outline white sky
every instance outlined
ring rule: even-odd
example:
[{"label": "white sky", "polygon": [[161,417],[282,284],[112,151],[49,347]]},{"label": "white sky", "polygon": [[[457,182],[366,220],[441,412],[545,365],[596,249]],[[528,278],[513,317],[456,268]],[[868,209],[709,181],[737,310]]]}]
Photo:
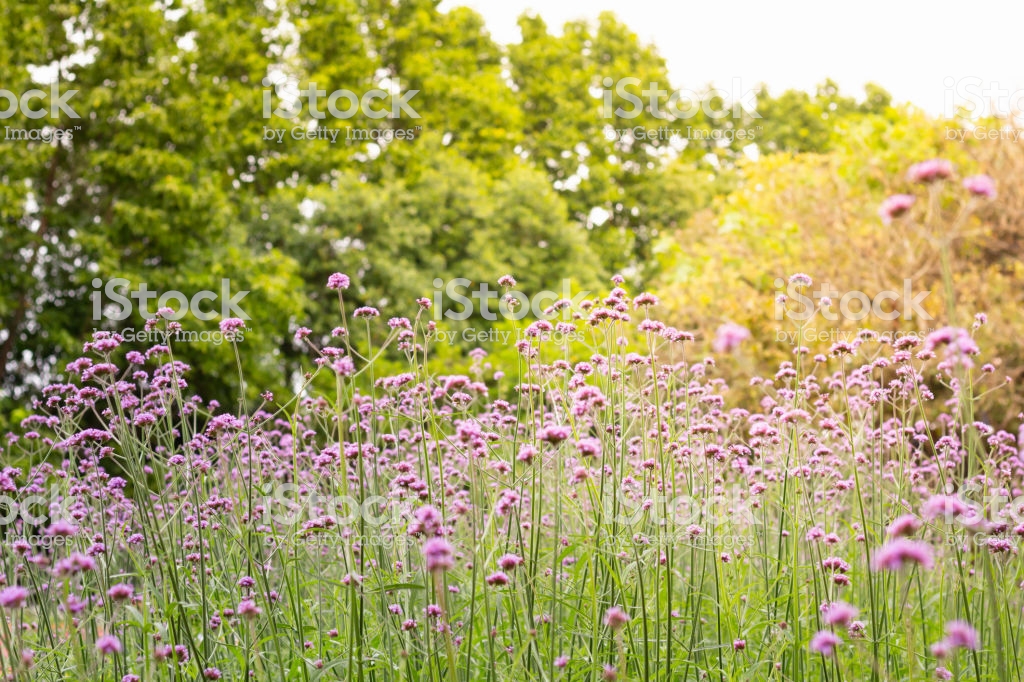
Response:
[{"label": "white sky", "polygon": [[[520,41],[516,18],[524,11],[538,12],[556,34],[567,20],[596,17],[602,11],[611,10],[643,40],[654,43],[667,61],[674,86],[699,90],[711,82],[729,91],[733,79],[739,77],[745,90],[763,81],[774,94],[790,88],[809,90],[829,76],[838,83],[845,94],[862,96],[864,83],[874,81],[890,91],[897,102],[911,102],[935,115],[944,113],[946,98],[962,101],[947,84],[972,76],[981,90],[987,86],[1007,89],[1004,95],[1024,89],[1024,0],[983,0],[979,2],[876,0],[833,2],[826,0],[734,0],[715,8],[715,3],[680,0],[443,0],[441,10],[463,4],[483,15],[494,39],[503,43]],[[1010,105],[1004,100],[1001,112]]]}]

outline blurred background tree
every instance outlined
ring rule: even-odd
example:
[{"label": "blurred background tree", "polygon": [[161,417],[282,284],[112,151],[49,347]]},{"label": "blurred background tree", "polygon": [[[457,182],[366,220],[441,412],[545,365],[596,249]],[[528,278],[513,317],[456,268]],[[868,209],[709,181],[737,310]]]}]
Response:
[{"label": "blurred background tree", "polygon": [[[952,141],[946,131],[957,129],[957,122],[936,121],[912,109],[886,109],[872,114],[853,108],[814,143],[821,151],[773,154],[739,164],[735,190],[719,196],[683,229],[665,237],[656,245],[660,273],[656,285],[670,311],[671,322],[686,329],[699,329],[707,350],[718,326],[729,320],[749,328],[753,340],[722,366],[727,373],[771,375],[781,360],[792,359],[797,321],[777,318],[776,296],[787,288],[777,284],[795,273],[807,273],[814,281],[813,291],[830,290],[835,310],[843,293],[862,291],[869,299],[886,290],[900,294],[891,308],[903,314],[910,310],[904,293],[906,279],[914,296],[926,294],[920,305],[929,317],[883,319],[872,314],[860,319],[825,320],[820,313],[807,321],[799,342],[813,353],[824,353],[837,340],[849,340],[863,328],[890,335],[909,332],[926,333],[949,324],[970,328],[975,313],[986,313],[989,322],[976,333],[987,356],[1019,385],[1024,354],[1019,341],[1024,325],[1019,314],[1024,298],[1020,285],[1024,271],[1020,248],[1024,225],[1024,146],[1008,139]],[[936,187],[940,209],[928,217],[928,189],[906,178],[911,162],[937,157],[953,161],[955,176]],[[999,422],[1015,417],[1024,406],[1019,388],[995,392],[986,405],[988,418]],[[963,177],[986,172],[996,179],[999,194],[993,202],[971,197],[960,183]],[[901,192],[918,197],[908,215],[885,225],[878,212],[884,198]],[[949,239],[957,319],[949,320],[943,284],[940,244]],[[984,121],[985,128],[1009,128],[1006,121]],[[965,207],[970,217],[959,220]]]}]

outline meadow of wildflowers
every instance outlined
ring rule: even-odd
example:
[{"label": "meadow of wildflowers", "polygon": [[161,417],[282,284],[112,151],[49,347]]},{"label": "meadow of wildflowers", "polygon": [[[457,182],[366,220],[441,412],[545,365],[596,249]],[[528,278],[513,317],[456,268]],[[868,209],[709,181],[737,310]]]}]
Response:
[{"label": "meadow of wildflowers", "polygon": [[[819,355],[799,346],[774,375],[751,378],[761,397],[755,409],[738,405],[691,333],[662,324],[656,295],[625,290],[622,278],[580,304],[554,303],[552,319],[524,323],[517,331],[517,363],[497,368],[480,349],[467,375],[437,375],[427,370],[437,330],[427,298],[410,304],[419,314],[402,318],[370,307],[346,308],[350,277],[336,272],[325,284],[339,304],[334,330],[299,329],[296,338],[308,347],[309,371],[292,396],[263,394],[261,404],[218,405],[190,392],[188,366],[176,359],[173,342],[135,349],[115,332],[97,332],[68,367],[68,381],[47,386],[17,433],[4,439],[0,491],[6,501],[0,557],[0,668],[10,680],[768,680],[1019,680],[1024,676],[1022,570],[1017,546],[1024,532],[1023,463],[1017,435],[989,425],[975,412],[979,399],[1005,383],[972,336],[987,320],[893,340],[865,331]],[[716,356],[734,353],[750,338],[743,326],[724,324],[712,345]],[[926,162],[911,169],[915,182],[939,182],[952,173],[944,162]],[[905,194],[883,205],[885,220],[897,219],[915,203]],[[995,192],[988,178],[969,178],[964,187],[979,197]],[[405,358],[405,371],[380,374],[383,354]],[[157,317],[152,330],[174,332],[178,323]],[[225,334],[245,326],[233,317],[220,322]],[[809,288],[812,278],[795,273],[792,283]]]}]

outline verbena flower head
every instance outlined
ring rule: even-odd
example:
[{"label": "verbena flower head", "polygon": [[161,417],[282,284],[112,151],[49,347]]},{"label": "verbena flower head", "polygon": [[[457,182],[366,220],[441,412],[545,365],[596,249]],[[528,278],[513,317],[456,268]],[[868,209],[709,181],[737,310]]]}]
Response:
[{"label": "verbena flower head", "polygon": [[115,636],[109,634],[100,636],[96,641],[96,650],[102,655],[108,655],[117,654],[122,652],[122,645],[119,639]]},{"label": "verbena flower head", "polygon": [[46,529],[46,535],[52,537],[70,537],[75,535],[78,529],[75,525],[68,521],[62,519],[54,522]]},{"label": "verbena flower head", "polygon": [[221,333],[231,333],[245,329],[245,322],[239,318],[226,318],[220,322],[219,326]]},{"label": "verbena flower head", "polygon": [[947,623],[945,627],[945,642],[951,648],[962,648],[972,650],[976,650],[980,648],[980,638],[975,628],[965,621],[958,620],[954,620]]},{"label": "verbena flower head", "polygon": [[630,621],[629,615],[619,606],[613,606],[606,611],[604,622],[611,630],[618,630]]},{"label": "verbena flower head", "polygon": [[842,644],[842,638],[829,631],[820,631],[812,636],[809,646],[810,650],[814,653],[829,657],[833,656],[837,647]]},{"label": "verbena flower head", "polygon": [[955,520],[957,516],[966,514],[972,510],[969,505],[954,495],[934,495],[924,502],[922,509],[922,515],[927,519],[932,520],[942,517],[947,523]]},{"label": "verbena flower head", "polygon": [[856,618],[859,613],[858,609],[845,602],[839,601],[825,605],[824,610],[823,619],[826,624],[845,627]]},{"label": "verbena flower head", "polygon": [[881,205],[879,209],[879,214],[884,224],[889,225],[895,219],[905,214],[912,207],[916,200],[916,196],[905,194],[897,194],[886,198]]},{"label": "verbena flower head", "polygon": [[712,346],[713,350],[717,353],[729,353],[739,347],[742,343],[750,338],[750,333],[747,328],[732,322],[728,322],[718,327]]},{"label": "verbena flower head", "polygon": [[872,559],[872,568],[876,571],[897,571],[908,565],[914,564],[926,569],[931,569],[934,563],[932,547],[924,542],[913,541],[905,538],[897,538],[884,545],[876,551]]},{"label": "verbena flower head", "polygon": [[925,352],[935,352],[941,347],[944,352],[944,357],[955,365],[961,365],[968,368],[973,367],[972,357],[980,353],[980,349],[968,330],[962,328],[946,326],[931,333],[925,338],[923,347]]},{"label": "verbena flower head", "polygon": [[454,567],[454,559],[452,553],[452,547],[445,539],[436,537],[428,540],[424,543],[422,551],[425,561],[427,570],[433,572],[449,570]]},{"label": "verbena flower head", "polygon": [[507,585],[510,581],[509,577],[506,573],[499,571],[488,576],[485,580],[488,585],[497,586],[502,586]]},{"label": "verbena flower head", "polygon": [[244,599],[240,601],[236,610],[237,614],[242,617],[251,620],[256,618],[261,614],[262,610],[252,599]]},{"label": "verbena flower head", "polygon": [[348,276],[339,272],[335,272],[328,277],[327,287],[332,290],[347,290],[350,285],[350,280]]},{"label": "verbena flower head", "polygon": [[132,598],[134,590],[132,585],[127,583],[119,583],[110,587],[107,591],[108,597],[115,601],[124,601]]},{"label": "verbena flower head", "polygon": [[379,317],[380,313],[378,309],[367,306],[357,308],[352,314],[356,318],[367,319]]},{"label": "verbena flower head", "polygon": [[982,174],[964,178],[963,183],[964,188],[972,195],[989,199],[995,198],[996,194],[995,182],[987,175]]},{"label": "verbena flower head", "polygon": [[912,535],[920,528],[921,524],[917,517],[911,514],[906,514],[898,517],[889,525],[886,531],[887,535],[892,538]]},{"label": "verbena flower head", "polygon": [[924,183],[928,183],[949,178],[953,172],[953,166],[949,161],[941,159],[931,159],[912,165],[908,171],[908,178],[911,182]]},{"label": "verbena flower head", "polygon": [[515,554],[507,553],[499,558],[497,562],[498,565],[501,569],[506,571],[511,570],[523,564],[524,562],[523,558]]},{"label": "verbena flower head", "polygon": [[24,607],[30,594],[28,590],[19,586],[12,586],[0,590],[0,607],[8,609],[15,609]]},{"label": "verbena flower head", "polygon": [[634,297],[633,304],[635,308],[655,306],[659,302],[657,297],[650,293],[644,292]]}]

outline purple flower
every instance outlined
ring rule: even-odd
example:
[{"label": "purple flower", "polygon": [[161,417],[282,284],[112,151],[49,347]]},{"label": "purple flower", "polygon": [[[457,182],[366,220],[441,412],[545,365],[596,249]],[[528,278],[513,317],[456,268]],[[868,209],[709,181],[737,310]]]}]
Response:
[{"label": "purple flower", "polygon": [[497,281],[498,285],[504,287],[511,288],[516,286],[517,282],[513,276],[509,275],[504,275],[499,277]]},{"label": "purple flower", "polygon": [[650,293],[644,292],[634,298],[633,303],[635,308],[658,305],[659,300],[656,296]]},{"label": "purple flower", "polygon": [[876,571],[894,571],[902,569],[907,564],[916,564],[928,569],[933,567],[933,550],[927,543],[913,541],[903,538],[898,538],[882,546],[875,554],[872,561],[872,568]]},{"label": "purple flower", "polygon": [[73,575],[82,572],[91,571],[96,568],[96,563],[92,558],[79,552],[74,552],[69,557],[60,560],[55,564],[54,569],[55,574],[62,576]]},{"label": "purple flower", "polygon": [[601,453],[601,442],[599,439],[591,437],[585,437],[576,442],[577,449],[581,456],[586,457],[598,457]]},{"label": "purple flower", "polygon": [[57,520],[46,529],[45,534],[50,537],[69,537],[74,535],[78,529],[71,523],[65,520]]},{"label": "purple flower", "polygon": [[885,225],[890,225],[893,219],[900,217],[907,212],[916,201],[915,196],[904,194],[896,194],[885,199],[879,209],[879,214],[882,220]]},{"label": "purple flower", "polygon": [[426,563],[427,570],[432,572],[450,570],[454,565],[454,559],[452,555],[452,547],[447,541],[441,538],[430,538],[424,545],[422,550]]},{"label": "purple flower", "polygon": [[380,314],[376,308],[365,306],[356,309],[352,315],[356,318],[364,318],[366,319],[378,317]]},{"label": "purple flower", "polygon": [[716,336],[712,344],[713,350],[717,353],[727,353],[731,352],[737,348],[751,336],[747,328],[732,322],[727,322],[717,329]]},{"label": "purple flower", "polygon": [[922,508],[922,513],[925,518],[931,520],[941,517],[948,521],[959,515],[965,514],[972,510],[967,504],[953,495],[935,495],[926,500]]},{"label": "purple flower", "polygon": [[820,654],[824,656],[833,656],[836,648],[842,644],[842,639],[830,631],[818,631],[811,639],[809,648],[812,652]]},{"label": "purple flower", "polygon": [[146,412],[138,412],[133,419],[133,424],[137,426],[143,426],[155,424],[158,419],[152,413]]},{"label": "purple flower", "polygon": [[355,367],[353,361],[348,357],[346,356],[332,362],[332,367],[337,374],[343,377],[351,376],[355,371]]},{"label": "purple flower", "polygon": [[440,512],[433,506],[428,504],[421,507],[413,513],[414,520],[410,523],[408,533],[415,536],[422,535],[438,536],[442,534],[442,526],[443,518]]},{"label": "purple flower", "polygon": [[965,354],[972,355],[980,352],[967,329],[947,326],[939,329],[931,333],[925,338],[924,349],[928,351],[935,351],[937,347],[945,345]]},{"label": "purple flower", "polygon": [[498,571],[486,577],[486,584],[494,586],[502,586],[507,585],[510,581],[509,575],[501,571]]},{"label": "purple flower", "polygon": [[238,604],[237,610],[237,614],[251,620],[254,619],[260,615],[261,610],[252,599],[244,599]]},{"label": "purple flower", "polygon": [[120,641],[116,636],[110,635],[103,635],[96,640],[96,649],[103,655],[117,654],[122,652],[122,645]]},{"label": "purple flower", "polygon": [[497,561],[498,566],[503,570],[511,570],[523,564],[524,562],[523,558],[514,554],[509,553],[500,557]]},{"label": "purple flower", "polygon": [[963,185],[972,195],[992,199],[997,195],[993,179],[987,175],[981,174],[982,175],[969,176],[963,180]]},{"label": "purple flower", "polygon": [[226,318],[220,322],[219,326],[221,333],[229,333],[238,331],[245,328],[245,322],[238,318]]},{"label": "purple flower", "polygon": [[953,171],[952,164],[948,161],[941,159],[931,159],[912,165],[908,171],[908,178],[911,182],[924,183],[928,183],[947,178],[951,176]]},{"label": "purple flower", "polygon": [[838,601],[827,605],[825,610],[823,619],[826,624],[830,625],[847,626],[859,613],[858,609],[842,601]]},{"label": "purple flower", "polygon": [[619,606],[613,606],[606,611],[604,622],[610,629],[617,630],[630,621],[630,618],[626,612]]},{"label": "purple flower", "polygon": [[328,279],[327,288],[334,290],[345,290],[349,288],[350,284],[350,280],[348,276],[337,272],[330,275]]},{"label": "purple flower", "polygon": [[969,357],[979,354],[980,350],[977,344],[966,329],[947,326],[934,331],[925,338],[924,351],[933,352],[940,346],[945,346],[945,358],[969,368],[974,364]]},{"label": "purple flower", "polygon": [[909,536],[916,532],[920,527],[920,522],[913,514],[905,514],[895,519],[888,527],[886,532],[891,537]]},{"label": "purple flower", "polygon": [[29,596],[29,591],[19,586],[13,586],[0,590],[0,607],[11,609],[22,608],[25,604]]},{"label": "purple flower", "polygon": [[568,439],[572,434],[572,429],[567,426],[562,426],[552,425],[540,429],[537,434],[538,439],[545,442],[556,444]]},{"label": "purple flower", "polygon": [[123,601],[129,599],[133,596],[133,585],[126,583],[119,583],[110,587],[107,592],[108,597],[115,601]]},{"label": "purple flower", "polygon": [[520,449],[516,460],[528,463],[532,462],[533,458],[537,456],[538,452],[532,445],[524,444]]},{"label": "purple flower", "polygon": [[951,648],[963,648],[972,650],[976,650],[980,648],[980,642],[978,633],[970,624],[964,621],[954,620],[947,623],[945,629],[946,634],[945,643]]}]

